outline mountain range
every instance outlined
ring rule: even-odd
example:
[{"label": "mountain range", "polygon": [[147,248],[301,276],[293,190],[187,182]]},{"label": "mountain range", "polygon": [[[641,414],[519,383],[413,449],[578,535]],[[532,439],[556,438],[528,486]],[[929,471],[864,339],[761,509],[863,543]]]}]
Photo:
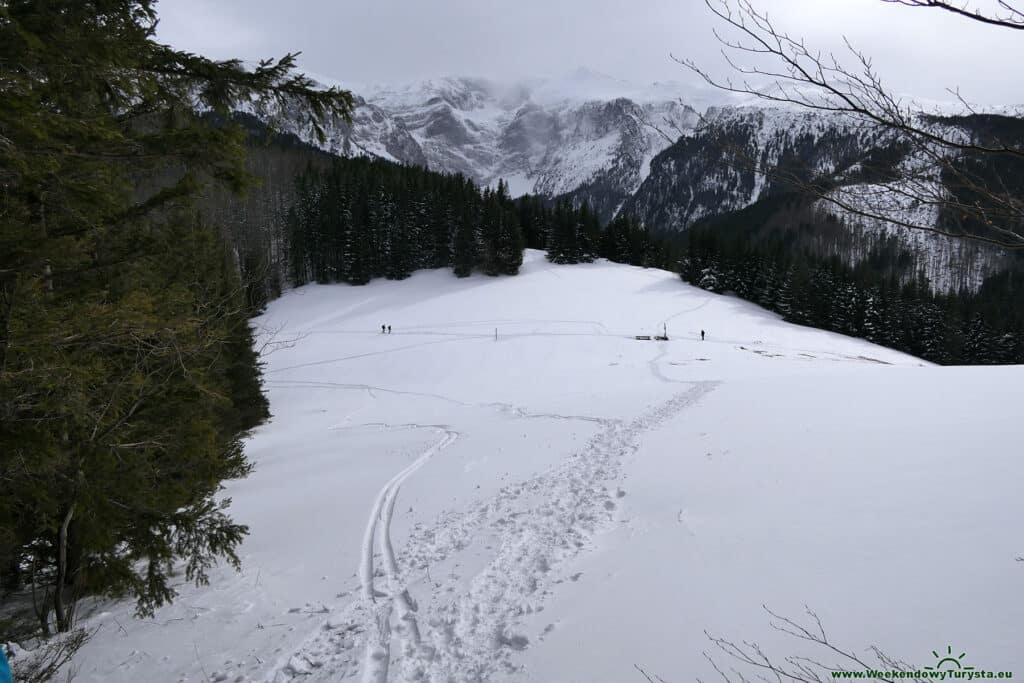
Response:
[{"label": "mountain range", "polygon": [[[605,221],[624,210],[657,232],[680,232],[699,221],[743,209],[783,190],[776,181],[730,162],[730,150],[741,150],[765,169],[788,164],[809,177],[833,176],[839,185],[865,186],[860,169],[865,160],[885,156],[892,164],[923,163],[891,138],[841,115],[765,107],[708,88],[678,83],[657,83],[640,87],[580,68],[564,78],[501,84],[481,78],[446,78],[398,86],[352,86],[357,105],[351,122],[334,121],[321,141],[299,123],[300,117],[284,115],[278,125],[325,150],[341,156],[368,155],[449,173],[459,173],[482,185],[494,186],[503,178],[513,196],[531,193],[552,200],[563,196],[578,204],[587,201]],[[913,261],[899,276],[906,281],[925,279],[935,291],[974,290],[990,274],[1002,268],[1009,256],[1000,249],[847,216],[838,217],[856,237],[857,247],[840,255],[852,263],[867,257],[881,240],[894,241]],[[895,209],[922,218],[917,206],[900,206]],[[923,217],[932,224],[939,220],[938,214]],[[965,135],[971,135],[970,124],[961,122]]]}]

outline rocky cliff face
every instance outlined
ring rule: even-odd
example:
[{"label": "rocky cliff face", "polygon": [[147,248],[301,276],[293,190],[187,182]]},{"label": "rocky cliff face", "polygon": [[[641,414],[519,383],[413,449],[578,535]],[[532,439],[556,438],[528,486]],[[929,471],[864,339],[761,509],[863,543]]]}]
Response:
[{"label": "rocky cliff face", "polygon": [[709,108],[701,127],[681,138],[653,161],[651,174],[623,208],[661,231],[682,231],[699,219],[747,207],[762,198],[784,189],[779,181],[756,171],[760,169],[778,170],[802,180],[844,173],[882,143],[877,136],[842,117],[762,108]]}]

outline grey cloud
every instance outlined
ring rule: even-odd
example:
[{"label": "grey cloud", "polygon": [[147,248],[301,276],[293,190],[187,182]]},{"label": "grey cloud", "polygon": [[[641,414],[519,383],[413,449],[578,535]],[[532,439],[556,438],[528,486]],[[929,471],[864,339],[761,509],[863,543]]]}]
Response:
[{"label": "grey cloud", "polygon": [[[162,19],[158,35],[164,42],[219,58],[239,56],[250,60],[302,50],[302,68],[349,83],[396,83],[449,75],[480,76],[503,81],[563,74],[581,65],[628,81],[687,80],[689,76],[668,54],[691,57],[714,72],[728,75],[711,32],[714,23],[702,0],[433,0],[309,0],[284,3],[277,0],[165,0],[159,7]],[[983,27],[932,11],[901,7],[874,0],[754,0],[757,6],[769,12],[778,25],[823,50],[841,51],[843,35],[872,56],[891,88],[923,98],[950,99],[944,88],[959,86],[968,98],[987,104],[1024,102],[1024,72],[1015,66],[1024,63],[1024,42],[1020,33]]]}]

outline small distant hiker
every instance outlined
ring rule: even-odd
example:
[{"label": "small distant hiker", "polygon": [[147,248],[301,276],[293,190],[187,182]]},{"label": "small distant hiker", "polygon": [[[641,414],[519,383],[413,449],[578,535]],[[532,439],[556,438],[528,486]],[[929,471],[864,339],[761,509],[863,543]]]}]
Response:
[{"label": "small distant hiker", "polygon": [[701,337],[701,340],[704,341],[705,337],[705,331],[703,330],[702,329],[700,333]]},{"label": "small distant hiker", "polygon": [[389,324],[387,327],[387,334],[391,334],[391,327]]},{"label": "small distant hiker", "polygon": [[385,332],[386,326],[382,324],[381,329],[382,334],[386,333]]}]

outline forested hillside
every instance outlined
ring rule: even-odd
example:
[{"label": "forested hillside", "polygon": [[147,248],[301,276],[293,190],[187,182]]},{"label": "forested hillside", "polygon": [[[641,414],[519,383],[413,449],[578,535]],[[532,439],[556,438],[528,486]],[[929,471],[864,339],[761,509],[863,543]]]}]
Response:
[{"label": "forested hillside", "polygon": [[[510,200],[503,182],[498,190],[482,189],[465,178],[363,157],[335,158],[288,135],[270,135],[255,119],[245,118],[250,129],[250,170],[262,179],[262,186],[241,200],[224,192],[205,209],[230,229],[255,307],[280,294],[281,287],[313,282],[346,282],[359,285],[377,277],[401,279],[421,268],[450,268],[461,277],[475,270],[493,275],[516,273],[522,246],[546,250],[553,263],[579,263],[601,257],[617,262],[679,271],[685,280],[717,292],[730,292],[782,314],[786,320],[857,336],[943,364],[1022,362],[1024,328],[1020,265],[984,279],[979,289],[941,292],[919,277],[906,277],[916,260],[899,237],[874,234],[869,242],[807,195],[779,188],[745,209],[700,219],[683,234],[649,230],[623,212],[604,226],[587,204],[574,205],[568,197],[553,201],[532,195]],[[866,252],[854,261],[842,255],[857,249]]]},{"label": "forested hillside", "polygon": [[547,249],[551,260],[558,263],[586,262],[601,257],[632,264],[671,268],[674,262],[664,250],[664,242],[655,240],[634,221],[622,216],[603,228],[596,213],[586,203],[575,207],[567,200],[552,202],[530,195],[513,200],[503,181],[494,189],[482,188],[460,174],[451,175],[368,157],[334,157],[288,134],[273,134],[251,116],[235,115],[248,128],[248,169],[257,179],[257,186],[241,197],[222,190],[209,193],[199,205],[199,213],[223,226],[234,247],[254,308],[279,295],[283,286],[299,286],[308,282],[344,282],[361,285],[374,278],[404,279],[418,268],[450,268],[460,278],[476,270],[491,275],[514,275],[522,261],[523,247]]},{"label": "forested hillside", "polygon": [[789,193],[756,203],[747,209],[699,222],[678,238],[685,254],[679,266],[684,280],[715,292],[731,292],[781,314],[788,321],[856,336],[942,364],[1024,363],[1024,254],[1016,254],[1016,265],[985,279],[979,289],[945,293],[934,291],[926,280],[903,280],[899,271],[914,260],[895,237],[877,241],[865,258],[852,265],[839,255],[856,239],[835,217],[816,206],[812,198]]},{"label": "forested hillside", "polygon": [[[1024,140],[1024,120],[1007,116],[922,117],[922,126],[970,142],[978,148],[947,156],[875,127],[854,124],[847,118],[810,112],[742,108],[712,112],[701,129],[676,143],[654,160],[650,177],[624,208],[686,255],[679,265],[684,280],[718,292],[731,292],[782,314],[787,320],[858,336],[943,364],[1016,363],[1024,361],[1024,250],[1003,246],[1024,232],[1015,198],[1024,192],[1024,160],[1015,152]],[[984,151],[1005,146],[1011,151],[1003,154]]]}]

